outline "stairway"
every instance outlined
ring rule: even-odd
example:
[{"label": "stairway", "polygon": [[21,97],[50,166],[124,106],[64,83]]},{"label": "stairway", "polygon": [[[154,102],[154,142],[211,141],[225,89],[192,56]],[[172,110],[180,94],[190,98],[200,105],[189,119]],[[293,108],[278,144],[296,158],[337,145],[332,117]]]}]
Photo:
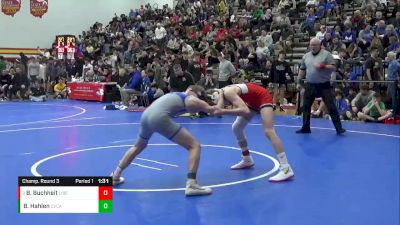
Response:
[{"label": "stairway", "polygon": [[[287,53],[287,58],[291,65],[295,65],[301,62],[301,60],[304,54],[308,52],[309,40],[313,37],[311,37],[306,33],[302,33],[299,28],[300,27],[295,27],[295,33],[292,53]],[[331,18],[322,18],[317,25],[317,29],[322,24],[326,25],[328,29],[329,28],[333,28],[336,24],[336,20]],[[353,9],[351,5],[346,4],[344,9],[343,11],[346,15],[347,16],[352,16],[353,12]],[[355,6],[354,11],[362,8],[360,7],[356,7]]]},{"label": "stairway", "polygon": [[[295,41],[293,44],[293,53],[287,53],[287,59],[290,63],[293,66],[301,62],[302,56],[308,51],[309,41],[309,40],[308,34],[304,33],[301,32],[300,29],[295,27]],[[354,10],[351,4],[345,4],[345,6],[343,10],[343,12],[346,16],[352,16],[354,11],[359,10],[361,10],[361,6],[357,5],[355,5]],[[320,24],[322,24],[326,25],[328,29],[333,28],[336,24],[336,20],[331,18],[324,18],[320,20]],[[393,11],[393,6],[391,6],[390,8],[389,6],[389,11]],[[307,37],[308,39],[306,42]]]}]

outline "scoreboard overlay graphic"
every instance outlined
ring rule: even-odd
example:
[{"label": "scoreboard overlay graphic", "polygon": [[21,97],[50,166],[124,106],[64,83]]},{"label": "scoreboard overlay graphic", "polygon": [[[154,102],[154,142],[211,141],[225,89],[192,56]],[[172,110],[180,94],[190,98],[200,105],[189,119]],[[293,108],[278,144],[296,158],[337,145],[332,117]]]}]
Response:
[{"label": "scoreboard overlay graphic", "polygon": [[18,177],[18,212],[21,213],[111,213],[113,209],[113,200],[112,177]]}]

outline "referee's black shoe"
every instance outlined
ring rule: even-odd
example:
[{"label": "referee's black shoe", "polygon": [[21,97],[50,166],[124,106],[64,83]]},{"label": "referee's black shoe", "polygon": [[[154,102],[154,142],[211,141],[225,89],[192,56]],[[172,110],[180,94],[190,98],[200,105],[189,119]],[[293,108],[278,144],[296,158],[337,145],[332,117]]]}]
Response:
[{"label": "referee's black shoe", "polygon": [[343,128],[341,128],[335,132],[337,132],[337,135],[341,135],[347,131]]},{"label": "referee's black shoe", "polygon": [[308,129],[302,128],[298,130],[297,129],[296,133],[299,134],[311,133],[311,129]]}]

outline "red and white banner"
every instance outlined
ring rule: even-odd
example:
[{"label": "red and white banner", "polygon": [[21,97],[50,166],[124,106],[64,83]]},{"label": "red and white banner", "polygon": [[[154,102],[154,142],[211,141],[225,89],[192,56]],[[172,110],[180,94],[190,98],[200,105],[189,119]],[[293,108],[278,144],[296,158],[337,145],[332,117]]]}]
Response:
[{"label": "red and white banner", "polygon": [[30,0],[30,12],[33,16],[37,17],[42,18],[42,17],[46,12],[47,14],[48,8],[48,0]]},{"label": "red and white banner", "polygon": [[2,12],[6,15],[13,16],[18,12],[20,11],[21,7],[21,0],[1,0],[1,8]]},{"label": "red and white banner", "polygon": [[84,100],[103,101],[105,96],[104,97],[105,89],[105,84],[99,83],[76,82],[69,82],[68,85],[69,98],[71,99]]}]

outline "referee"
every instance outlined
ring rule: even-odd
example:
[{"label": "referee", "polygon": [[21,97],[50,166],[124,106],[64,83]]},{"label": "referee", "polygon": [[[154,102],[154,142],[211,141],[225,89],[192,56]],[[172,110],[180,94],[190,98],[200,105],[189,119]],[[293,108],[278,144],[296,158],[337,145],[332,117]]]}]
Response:
[{"label": "referee", "polygon": [[334,98],[330,81],[332,72],[336,70],[335,62],[331,53],[321,48],[321,42],[317,37],[310,40],[310,47],[311,51],[305,54],[303,57],[299,72],[298,81],[301,81],[306,74],[305,91],[303,99],[304,102],[303,107],[303,125],[301,129],[296,131],[296,133],[311,133],[310,122],[311,107],[316,97],[322,97],[331,117],[337,133],[339,135],[346,131],[342,126],[338,112],[334,102]]}]

